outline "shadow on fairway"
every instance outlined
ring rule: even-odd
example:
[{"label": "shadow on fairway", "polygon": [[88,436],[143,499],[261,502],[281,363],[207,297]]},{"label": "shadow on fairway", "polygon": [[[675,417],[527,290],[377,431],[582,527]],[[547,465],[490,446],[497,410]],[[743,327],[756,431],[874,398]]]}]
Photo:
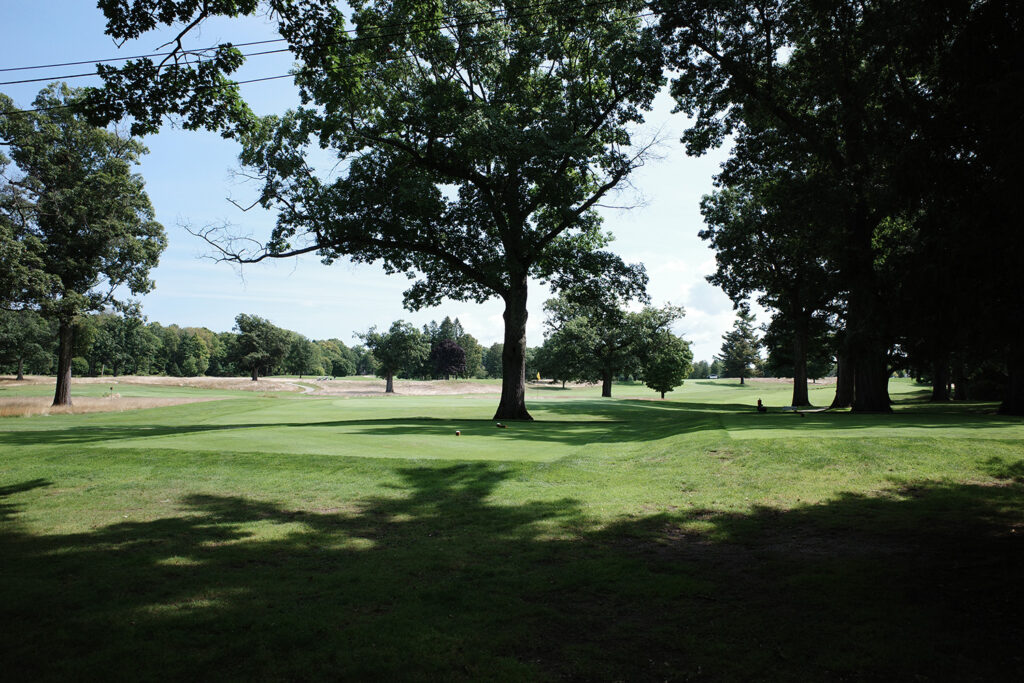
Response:
[{"label": "shadow on fairway", "polygon": [[18,523],[46,482],[37,480],[3,487],[10,508],[0,541],[0,615],[7,626],[0,648],[6,680],[126,679],[663,680],[699,677],[714,679],[1018,679],[1024,674],[1021,573],[1024,569],[1024,486],[1011,480],[1024,462],[999,462],[992,469],[1010,475],[995,487],[907,481],[872,498],[853,494],[795,509],[753,508],[747,515],[695,509],[619,520],[610,526],[597,525],[571,498],[504,505],[491,501],[497,486],[514,475],[493,464],[403,468],[393,496],[338,500],[331,509],[290,509],[271,501],[198,492],[181,499],[179,515],[148,521],[127,521],[80,533],[37,535]]},{"label": "shadow on fairway", "polygon": [[591,400],[559,400],[537,405],[538,413],[544,413],[540,420],[509,423],[506,429],[497,428],[495,419],[447,419],[425,416],[392,417],[373,419],[235,423],[226,424],[133,425],[78,426],[32,430],[0,431],[0,446],[72,445],[242,430],[293,428],[334,429],[350,433],[391,436],[449,436],[457,429],[471,429],[473,436],[507,440],[553,441],[578,445],[600,442],[644,441],[721,426],[716,420],[707,418],[716,413],[743,406],[709,406],[702,404],[675,404],[653,405],[643,401],[617,401],[603,405]]},{"label": "shadow on fairway", "polygon": [[0,486],[0,523],[14,516],[17,510],[15,506],[2,501],[4,499],[15,494],[33,490],[33,489],[51,486],[53,482],[43,479],[34,479],[17,484],[5,486]]},{"label": "shadow on fairway", "polygon": [[915,406],[888,414],[853,414],[846,412],[784,413],[774,409],[766,414],[758,414],[752,406],[741,404],[715,404],[633,399],[583,400],[566,399],[538,402],[532,405],[538,420],[530,422],[510,422],[507,429],[496,428],[494,419],[445,419],[426,416],[393,417],[373,419],[237,423],[233,424],[132,425],[78,426],[55,429],[0,431],[0,446],[72,445],[242,430],[297,428],[308,429],[335,429],[343,433],[393,437],[410,436],[449,436],[456,430],[471,430],[472,436],[507,441],[523,440],[556,442],[579,446],[595,443],[645,442],[681,434],[720,429],[763,431],[773,436],[782,433],[800,436],[815,432],[860,430],[866,427],[883,427],[896,437],[901,429],[928,430],[984,430],[990,437],[1002,428],[1021,428],[1021,418],[983,414],[978,410],[965,413],[949,407]]}]

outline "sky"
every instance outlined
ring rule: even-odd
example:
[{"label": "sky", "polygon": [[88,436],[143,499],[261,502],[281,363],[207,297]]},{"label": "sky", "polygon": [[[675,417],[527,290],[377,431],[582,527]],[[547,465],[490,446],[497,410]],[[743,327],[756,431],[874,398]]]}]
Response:
[{"label": "sky", "polygon": [[[228,199],[248,206],[257,189],[236,177],[238,145],[209,132],[185,131],[170,123],[144,141],[150,151],[138,168],[170,244],[151,274],[156,289],[140,298],[144,315],[151,321],[228,331],[239,313],[256,314],[313,339],[338,338],[349,345],[359,342],[352,336],[373,326],[385,328],[398,318],[420,325],[451,315],[485,346],[503,340],[502,303],[497,299],[482,304],[445,300],[439,307],[413,312],[402,308],[402,293],[411,282],[401,275],[386,275],[379,264],[355,264],[342,260],[325,267],[315,255],[238,267],[212,261],[205,244],[185,229],[228,223],[238,232],[266,238],[273,226],[275,214],[257,209],[242,213]],[[630,187],[614,198],[615,203],[633,207],[627,210],[602,209],[606,228],[616,237],[610,248],[630,263],[643,262],[650,278],[648,290],[654,305],[683,305],[687,314],[673,329],[691,342],[695,360],[710,360],[721,349],[721,337],[732,325],[736,313],[724,293],[704,280],[714,269],[714,254],[697,235],[703,224],[698,205],[702,196],[713,190],[712,179],[728,152],[723,148],[699,158],[687,157],[679,138],[687,123],[683,114],[672,114],[672,99],[663,91],[634,140],[663,139],[656,156],[630,177]],[[150,34],[119,47],[105,32],[103,14],[88,0],[0,0],[0,82],[45,77],[41,82],[0,85],[1,91],[26,108],[47,82],[93,71],[93,64],[35,70],[2,71],[18,67],[129,56],[156,51],[172,34]],[[272,23],[263,18],[211,21],[185,44],[193,47],[279,38]],[[258,114],[280,113],[298,104],[295,87],[288,78],[241,86],[243,95]],[[236,77],[241,80],[288,74],[293,62],[288,53],[251,57]],[[528,346],[539,346],[543,340],[543,302],[551,296],[545,286],[532,282],[529,297]],[[96,77],[66,79],[71,86],[99,85]],[[755,306],[760,321],[768,318]]]}]

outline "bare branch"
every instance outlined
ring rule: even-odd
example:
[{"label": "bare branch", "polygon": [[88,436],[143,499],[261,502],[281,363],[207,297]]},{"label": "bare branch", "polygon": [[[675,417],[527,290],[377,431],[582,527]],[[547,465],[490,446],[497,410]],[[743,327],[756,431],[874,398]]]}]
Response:
[{"label": "bare branch", "polygon": [[255,207],[260,204],[260,199],[254,200],[251,204],[247,206],[243,206],[234,200],[230,197],[226,197],[227,201],[243,212],[247,212]]},{"label": "bare branch", "polygon": [[159,46],[158,49],[162,49],[172,44],[177,44],[161,61],[158,66],[158,70],[163,68],[168,61],[172,59],[177,63],[179,59],[179,55],[185,52],[182,40],[187,34],[208,17],[208,8],[206,0],[204,0],[202,9],[196,18],[178,33],[175,38]]}]

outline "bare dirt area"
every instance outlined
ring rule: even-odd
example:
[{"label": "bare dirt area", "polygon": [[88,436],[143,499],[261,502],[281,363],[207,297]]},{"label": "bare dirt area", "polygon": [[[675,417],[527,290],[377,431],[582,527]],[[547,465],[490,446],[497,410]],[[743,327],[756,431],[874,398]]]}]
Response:
[{"label": "bare dirt area", "polygon": [[249,377],[206,377],[131,376],[111,377],[97,377],[74,378],[71,384],[105,384],[115,387],[120,384],[178,387],[185,387],[201,389],[235,390],[261,392],[270,391],[278,391],[299,392],[303,390],[301,385],[292,380],[277,378],[262,378],[254,383]]},{"label": "bare dirt area", "polygon": [[[394,382],[395,395],[417,395],[421,396],[475,394],[500,394],[501,389],[500,384],[453,380],[424,381],[420,380],[396,380]],[[315,378],[308,380],[286,380],[301,382],[312,389],[308,394],[322,396],[347,396],[352,397],[380,395],[384,393],[385,380],[369,377],[362,377],[358,379],[334,380],[326,380],[320,381]]]},{"label": "bare dirt area", "polygon": [[123,398],[116,394],[109,397],[72,397],[72,406],[52,406],[52,397],[0,397],[0,417],[17,417],[37,415],[75,414],[105,412],[118,412],[214,400],[214,397],[182,398],[134,397]]},{"label": "bare dirt area", "polygon": [[[745,378],[745,383],[754,384],[762,384],[771,385],[786,384],[791,385],[794,379],[790,377],[785,377],[771,378],[767,377],[749,378]],[[835,384],[837,377],[820,378],[814,381],[808,380],[808,387]]]},{"label": "bare dirt area", "polygon": [[[41,397],[0,397],[0,416],[9,416],[117,411],[213,400],[221,397],[119,397],[119,389],[127,385],[162,387],[182,387],[210,390],[228,390],[254,392],[279,392],[296,393],[312,397],[362,397],[384,395],[385,380],[370,376],[333,380],[314,377],[305,378],[263,377],[254,382],[248,377],[224,377],[107,376],[72,378],[72,394],[73,406],[56,408],[49,406],[53,399]],[[500,395],[500,384],[457,380],[442,381],[394,380],[395,395],[422,396],[471,394],[484,395]],[[13,376],[0,376],[0,388],[36,385],[53,386],[55,379],[49,376],[26,376],[24,380],[17,382]],[[108,395],[101,398],[75,397],[74,386],[97,385],[109,387]]]},{"label": "bare dirt area", "polygon": [[[284,391],[299,392],[304,389],[293,380],[274,378],[262,378],[256,382],[247,377],[205,377],[132,376],[127,375],[115,377],[110,376],[96,377],[72,377],[72,386],[81,385],[106,385],[112,387],[115,393],[118,385],[130,385],[184,387],[204,389],[256,391]],[[51,376],[26,375],[24,380],[17,382],[13,376],[0,376],[0,388],[11,387],[20,387],[32,385],[54,385],[55,379]]]}]

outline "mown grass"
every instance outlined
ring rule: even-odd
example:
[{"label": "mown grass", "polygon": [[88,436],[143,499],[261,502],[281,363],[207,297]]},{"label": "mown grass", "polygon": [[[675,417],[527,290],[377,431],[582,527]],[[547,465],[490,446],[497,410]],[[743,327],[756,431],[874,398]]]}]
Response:
[{"label": "mown grass", "polygon": [[[789,402],[786,386],[741,388],[722,381],[689,383],[669,401],[594,398],[588,389],[530,394],[535,422],[493,426],[494,397],[272,398],[251,395],[136,412],[4,419],[0,426],[0,615],[7,626],[0,647],[0,669],[9,680],[124,679],[679,680],[927,678],[1019,680],[1024,674],[1021,573],[1024,561],[1024,422],[995,416],[991,404],[928,406],[911,383],[893,383],[900,402],[894,415],[755,413],[751,406],[760,397],[771,407]],[[641,394],[638,387],[618,386],[616,395]]]}]

